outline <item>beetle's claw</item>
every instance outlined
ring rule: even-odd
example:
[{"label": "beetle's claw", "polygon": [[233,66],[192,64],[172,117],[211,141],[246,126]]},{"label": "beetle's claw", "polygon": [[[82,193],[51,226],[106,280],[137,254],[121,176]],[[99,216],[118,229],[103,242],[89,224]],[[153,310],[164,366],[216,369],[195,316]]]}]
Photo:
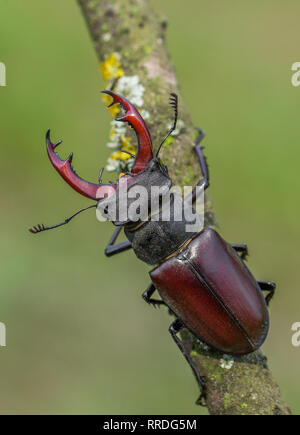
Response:
[{"label": "beetle's claw", "polygon": [[67,159],[67,162],[68,160],[71,164],[73,157],[73,152],[71,152]]},{"label": "beetle's claw", "polygon": [[243,253],[242,251],[241,258],[243,261],[246,261],[249,255],[248,247]]},{"label": "beetle's claw", "polygon": [[100,91],[112,97],[113,101],[110,104],[106,106],[108,108],[115,104],[120,104],[123,110],[124,108],[125,113],[123,116],[117,117],[114,120],[123,122],[126,120],[122,119],[130,112],[130,105],[122,98],[121,98],[116,94],[111,91],[107,90],[103,90],[105,91]]},{"label": "beetle's claw", "polygon": [[205,393],[202,391],[200,395],[196,401],[195,404],[199,405],[203,407],[206,407],[207,406],[206,401],[206,393]]},{"label": "beetle's claw", "polygon": [[50,129],[48,129],[46,133],[46,141],[47,145],[51,146],[52,150],[53,150],[59,145],[62,143],[62,140],[60,140],[57,142],[53,144],[51,141],[50,134]]},{"label": "beetle's claw", "polygon": [[[73,153],[70,153],[70,154],[66,160],[62,160],[59,156],[57,152],[54,152],[55,148],[61,144],[62,140],[57,141],[56,143],[52,143],[51,141],[50,134],[50,130],[49,128],[46,134],[46,142],[49,158],[51,154],[55,160],[51,160],[52,164],[56,163],[57,167],[55,166],[57,170],[62,168],[63,167],[67,164],[72,162],[73,157]],[[70,167],[74,173],[73,168],[70,164]]]},{"label": "beetle's claw", "polygon": [[113,100],[113,101],[105,107],[109,108],[113,105],[117,103],[117,102]]},{"label": "beetle's claw", "polygon": [[200,381],[201,387],[201,392],[198,398],[195,403],[198,405],[205,407],[207,406],[206,400],[207,398],[207,390],[205,381],[206,379],[205,377],[201,377],[201,383]]}]

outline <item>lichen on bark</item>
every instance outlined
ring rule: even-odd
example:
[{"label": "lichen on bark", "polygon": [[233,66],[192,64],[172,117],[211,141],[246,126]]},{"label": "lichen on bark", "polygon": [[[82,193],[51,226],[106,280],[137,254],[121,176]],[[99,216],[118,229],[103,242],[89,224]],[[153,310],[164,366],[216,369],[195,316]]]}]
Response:
[{"label": "lichen on bark", "polygon": [[[183,101],[173,65],[168,55],[165,43],[167,23],[166,18],[153,11],[147,0],[78,0],[90,33],[100,62],[113,52],[120,56],[122,68],[127,76],[138,75],[140,83],[145,87],[144,106],[150,114],[147,123],[152,135],[154,145],[156,148],[166,133],[168,124],[172,121],[172,112],[168,104],[169,93],[174,92],[179,95],[179,113],[184,126],[171,145],[163,148],[161,156],[169,171],[175,185],[195,184],[201,175],[194,151],[195,131],[190,114]],[[200,374],[206,378],[207,388],[207,407],[210,414],[290,414],[291,410],[281,399],[279,388],[272,376],[265,357],[260,350],[246,356],[236,357],[222,354],[196,339],[189,331],[183,330],[181,337]],[[210,197],[205,195],[205,225],[216,225],[216,219]]]},{"label": "lichen on bark", "polygon": [[195,158],[193,150],[196,133],[189,113],[183,102],[174,67],[170,60],[165,47],[165,33],[167,25],[166,19],[153,12],[148,1],[128,0],[109,1],[87,0],[78,0],[89,28],[100,63],[111,53],[116,53],[120,56],[122,68],[127,76],[138,75],[140,81],[146,89],[143,106],[150,114],[147,124],[152,136],[154,147],[158,146],[168,129],[168,125],[172,122],[173,113],[168,103],[169,95],[172,91],[179,95],[179,118],[185,123],[181,134],[176,137],[171,147],[162,148],[161,156],[171,173],[174,184],[182,185],[188,175],[191,185],[199,179],[199,166]]}]

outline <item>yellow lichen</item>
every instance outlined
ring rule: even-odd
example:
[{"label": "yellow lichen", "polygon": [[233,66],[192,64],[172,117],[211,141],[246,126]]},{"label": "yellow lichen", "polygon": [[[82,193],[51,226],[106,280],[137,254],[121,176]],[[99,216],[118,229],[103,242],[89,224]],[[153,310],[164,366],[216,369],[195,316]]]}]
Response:
[{"label": "yellow lichen", "polygon": [[105,60],[101,63],[100,64],[100,71],[102,76],[105,81],[109,82],[110,80],[119,78],[123,76],[125,71],[121,68],[121,64],[118,55],[115,53],[111,53],[113,54],[108,55]]},{"label": "yellow lichen", "polygon": [[117,151],[113,153],[112,152],[111,159],[115,160],[119,159],[123,161],[128,160],[126,159],[130,158],[130,155],[121,151]]},{"label": "yellow lichen", "polygon": [[[130,138],[121,137],[122,146],[121,148],[133,154],[135,153],[135,148],[131,145],[130,144]],[[111,155],[111,159],[116,160],[118,159],[124,161],[129,160],[127,159],[131,158],[131,155],[121,151],[122,150],[120,150],[115,152]]]},{"label": "yellow lichen", "polygon": [[122,149],[124,149],[128,151],[133,154],[135,154],[136,150],[134,146],[131,145],[131,140],[130,138],[126,138],[125,135],[121,135],[121,139]]},{"label": "yellow lichen", "polygon": [[[110,114],[114,117],[116,117],[119,111],[119,106],[116,104],[115,104],[112,106],[107,108]],[[112,98],[108,95],[106,94],[102,94],[102,99],[106,105],[107,107],[111,102]]]},{"label": "yellow lichen", "polygon": [[[125,71],[121,68],[121,64],[117,53],[113,53],[108,55],[104,61],[100,63],[100,72],[105,82],[105,87],[107,87],[109,83],[123,76]],[[110,113],[114,118],[118,114],[119,110],[118,105],[114,105],[108,108]],[[112,101],[110,96],[106,94],[102,94],[102,99],[106,105],[109,105]]]}]

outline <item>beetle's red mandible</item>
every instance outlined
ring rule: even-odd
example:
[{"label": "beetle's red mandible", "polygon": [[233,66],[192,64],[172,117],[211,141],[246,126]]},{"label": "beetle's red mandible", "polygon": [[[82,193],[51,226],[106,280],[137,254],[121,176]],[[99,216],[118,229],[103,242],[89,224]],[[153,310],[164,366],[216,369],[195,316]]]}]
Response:
[{"label": "beetle's red mandible", "polygon": [[127,122],[134,128],[136,133],[138,141],[138,149],[136,158],[132,169],[132,173],[135,174],[139,173],[146,169],[146,168],[153,157],[152,142],[151,136],[147,126],[145,122],[135,107],[125,98],[109,90],[103,91],[103,93],[110,95],[113,99],[112,103],[108,107],[118,102],[125,110],[125,115],[115,119],[118,121]]},{"label": "beetle's red mandible", "polygon": [[66,182],[75,190],[81,194],[91,199],[95,200],[99,200],[105,197],[114,193],[118,185],[112,183],[110,184],[101,184],[103,183],[96,184],[88,182],[84,180],[76,174],[71,164],[73,156],[72,152],[66,160],[61,160],[58,155],[54,150],[62,141],[53,144],[50,139],[50,130],[48,130],[46,136],[47,153],[52,164],[57,171]]}]

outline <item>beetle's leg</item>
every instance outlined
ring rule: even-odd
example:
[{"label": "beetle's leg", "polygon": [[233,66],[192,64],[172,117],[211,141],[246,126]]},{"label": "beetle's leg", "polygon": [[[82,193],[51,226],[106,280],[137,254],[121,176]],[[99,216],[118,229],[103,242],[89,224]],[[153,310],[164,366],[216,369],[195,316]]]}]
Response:
[{"label": "beetle's leg", "polygon": [[196,201],[197,193],[196,187],[202,187],[202,185],[204,190],[206,190],[209,186],[209,172],[207,162],[202,150],[204,149],[200,145],[200,143],[205,136],[205,135],[204,131],[199,128],[197,128],[199,134],[196,140],[195,147],[195,149],[200,166],[202,174],[202,177],[197,184],[193,189],[191,193],[188,197],[192,196],[192,202]]},{"label": "beetle's leg", "polygon": [[151,283],[143,293],[142,296],[145,301],[149,304],[153,305],[155,307],[161,305],[165,305],[165,302],[161,300],[151,298],[156,289],[153,283]]},{"label": "beetle's leg", "polygon": [[177,335],[184,326],[180,319],[177,318],[170,326],[169,329],[170,334],[186,359],[192,370],[195,376],[197,381],[201,387],[202,390],[200,395],[196,402],[198,404],[205,406],[206,392],[206,387],[205,382],[203,377],[201,377],[189,353],[187,352],[183,343],[178,337]]},{"label": "beetle's leg", "polygon": [[268,293],[266,297],[265,298],[267,305],[269,305],[269,303],[273,297],[275,292],[276,286],[277,285],[273,282],[265,281],[257,281],[257,282],[260,287],[262,291],[267,291]]},{"label": "beetle's leg", "polygon": [[231,244],[231,247],[238,253],[240,253],[240,258],[241,256],[242,260],[245,260],[248,255],[248,249],[246,244]]},{"label": "beetle's leg", "polygon": [[122,229],[122,227],[117,227],[114,232],[106,247],[105,251],[105,255],[109,257],[122,252],[131,248],[132,247],[131,242],[127,240],[119,243],[115,245],[116,244],[114,244]]}]

